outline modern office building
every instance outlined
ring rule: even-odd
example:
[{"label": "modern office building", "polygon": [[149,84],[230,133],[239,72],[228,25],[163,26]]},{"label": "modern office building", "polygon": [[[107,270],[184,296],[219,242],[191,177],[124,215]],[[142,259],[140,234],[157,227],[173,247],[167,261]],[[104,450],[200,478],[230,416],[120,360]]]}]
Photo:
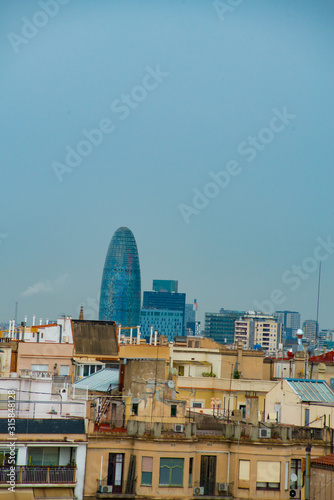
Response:
[{"label": "modern office building", "polygon": [[242,319],[245,313],[244,311],[240,311],[230,310],[221,309],[219,313],[205,313],[205,319],[204,332],[205,336],[211,338],[217,342],[223,344],[233,344],[235,337],[235,320]]},{"label": "modern office building", "polygon": [[183,336],[183,316],[182,311],[176,311],[164,309],[146,309],[142,308],[141,313],[141,334],[143,338],[149,339],[151,334],[151,326],[153,331],[157,331],[158,335],[165,335],[169,342],[173,342],[175,337],[176,336]]},{"label": "modern office building", "polygon": [[[182,311],[182,320],[184,326],[185,310],[185,306],[186,294],[172,291],[160,291],[154,290],[152,291],[144,291],[143,296],[143,309],[154,309],[159,310],[178,311]],[[165,289],[177,289],[177,281],[155,280],[155,284],[156,288],[160,290]],[[163,289],[157,283],[157,282],[163,283]]]},{"label": "modern office building", "polygon": [[185,329],[187,333],[187,335],[194,335],[196,332],[196,301],[194,301],[194,304],[185,304]]},{"label": "modern office building", "polygon": [[293,311],[276,311],[274,314],[274,318],[276,318],[279,323],[282,324],[283,332],[283,336],[282,341],[290,340],[296,338],[296,333],[300,326],[301,317],[299,312]]},{"label": "modern office building", "polygon": [[313,320],[304,320],[302,329],[304,334],[304,338],[310,345],[314,346],[317,340],[318,325],[317,321]]},{"label": "modern office building", "polygon": [[101,285],[99,316],[99,320],[115,321],[116,323],[125,327],[137,327],[140,323],[141,287],[140,268],[138,252],[135,239],[131,230],[125,227],[121,227],[116,230],[111,240],[106,257],[103,273]]}]

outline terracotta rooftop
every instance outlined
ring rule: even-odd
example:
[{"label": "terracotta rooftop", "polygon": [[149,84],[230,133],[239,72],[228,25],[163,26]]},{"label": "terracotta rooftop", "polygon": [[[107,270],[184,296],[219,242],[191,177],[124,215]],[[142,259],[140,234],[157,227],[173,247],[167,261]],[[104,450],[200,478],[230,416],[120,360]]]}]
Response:
[{"label": "terracotta rooftop", "polygon": [[310,363],[311,362],[315,362],[330,363],[334,362],[334,351],[329,351],[324,354],[313,356],[309,358]]},{"label": "terracotta rooftop", "polygon": [[317,466],[322,466],[327,467],[334,468],[334,454],[329,454],[331,455],[328,455],[316,458],[311,460],[311,464]]}]

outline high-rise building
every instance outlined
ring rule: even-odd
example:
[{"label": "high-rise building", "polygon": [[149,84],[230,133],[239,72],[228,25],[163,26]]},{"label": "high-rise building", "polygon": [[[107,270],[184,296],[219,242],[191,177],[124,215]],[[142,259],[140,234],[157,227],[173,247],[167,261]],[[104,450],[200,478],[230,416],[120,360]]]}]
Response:
[{"label": "high-rise building", "polygon": [[139,259],[137,247],[135,239],[131,230],[125,227],[120,227],[115,232],[111,240],[107,253],[102,277],[100,298],[99,319],[101,320],[114,321],[121,326],[134,327],[140,325],[141,284]]},{"label": "high-rise building", "polygon": [[165,335],[170,343],[174,340],[175,336],[183,336],[183,316],[182,311],[176,311],[164,309],[147,309],[141,308],[141,334],[143,338],[149,339],[151,335],[151,326],[153,331],[157,331],[158,335]]},{"label": "high-rise building", "polygon": [[[144,291],[143,296],[143,308],[146,309],[169,310],[170,311],[182,311],[182,320],[184,326],[185,310],[185,306],[186,294],[172,291],[158,291],[155,290],[151,291]],[[157,289],[163,290],[170,289],[177,289],[177,281],[167,280],[154,280],[155,285]],[[161,286],[157,282],[163,283],[162,288],[158,288]]]},{"label": "high-rise building", "polygon": [[254,345],[261,345],[262,349],[266,350],[269,353],[274,353],[278,346],[278,342],[280,339],[280,334],[281,326],[273,316],[266,315],[255,317],[251,320],[254,325]]},{"label": "high-rise building", "polygon": [[205,319],[204,332],[205,336],[209,337],[219,343],[224,344],[233,344],[235,336],[235,320],[241,319],[245,313],[242,311],[229,310],[221,309],[219,313],[205,313]]},{"label": "high-rise building", "polygon": [[317,321],[313,320],[306,320],[303,322],[303,326],[302,328],[304,335],[304,339],[308,341],[309,344],[313,344],[314,345],[317,339],[318,325]]},{"label": "high-rise building", "polygon": [[282,324],[283,330],[283,341],[290,340],[296,338],[296,332],[300,327],[300,323],[301,317],[299,312],[293,311],[276,311],[274,314],[274,318],[276,318],[279,323]]},{"label": "high-rise building", "polygon": [[196,308],[195,303],[193,304],[185,304],[185,327],[186,333],[190,335],[194,335],[196,330]]},{"label": "high-rise building", "polygon": [[220,313],[205,313],[205,335],[210,337],[223,344],[232,344],[238,341],[242,341],[243,347],[247,349],[252,348],[256,345],[260,345],[265,350],[271,353],[276,350],[278,341],[280,341],[281,333],[281,326],[273,316],[261,313],[238,311],[232,311],[221,309]]}]

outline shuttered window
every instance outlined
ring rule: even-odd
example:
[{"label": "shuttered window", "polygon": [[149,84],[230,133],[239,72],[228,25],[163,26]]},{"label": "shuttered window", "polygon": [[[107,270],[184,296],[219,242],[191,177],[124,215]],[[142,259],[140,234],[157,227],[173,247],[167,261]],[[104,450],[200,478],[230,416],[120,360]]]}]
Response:
[{"label": "shuttered window", "polygon": [[256,488],[259,490],[280,490],[280,462],[258,461],[257,464],[257,479]]},{"label": "shuttered window", "polygon": [[153,463],[153,457],[142,457],[142,468],[141,485],[150,486],[152,485],[152,481]]},{"label": "shuttered window", "polygon": [[239,460],[239,480],[242,481],[249,481],[250,477],[250,461],[248,460]]}]

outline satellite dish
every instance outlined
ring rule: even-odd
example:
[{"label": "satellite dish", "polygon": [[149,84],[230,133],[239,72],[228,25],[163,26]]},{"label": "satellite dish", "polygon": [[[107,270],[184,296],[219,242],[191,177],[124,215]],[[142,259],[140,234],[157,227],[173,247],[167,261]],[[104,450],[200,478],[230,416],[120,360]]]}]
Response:
[{"label": "satellite dish", "polygon": [[291,480],[292,482],[296,482],[298,478],[296,474],[294,473],[292,473],[291,476]]},{"label": "satellite dish", "polygon": [[167,384],[170,389],[173,389],[175,386],[175,384],[173,380],[169,380],[168,379]]}]

